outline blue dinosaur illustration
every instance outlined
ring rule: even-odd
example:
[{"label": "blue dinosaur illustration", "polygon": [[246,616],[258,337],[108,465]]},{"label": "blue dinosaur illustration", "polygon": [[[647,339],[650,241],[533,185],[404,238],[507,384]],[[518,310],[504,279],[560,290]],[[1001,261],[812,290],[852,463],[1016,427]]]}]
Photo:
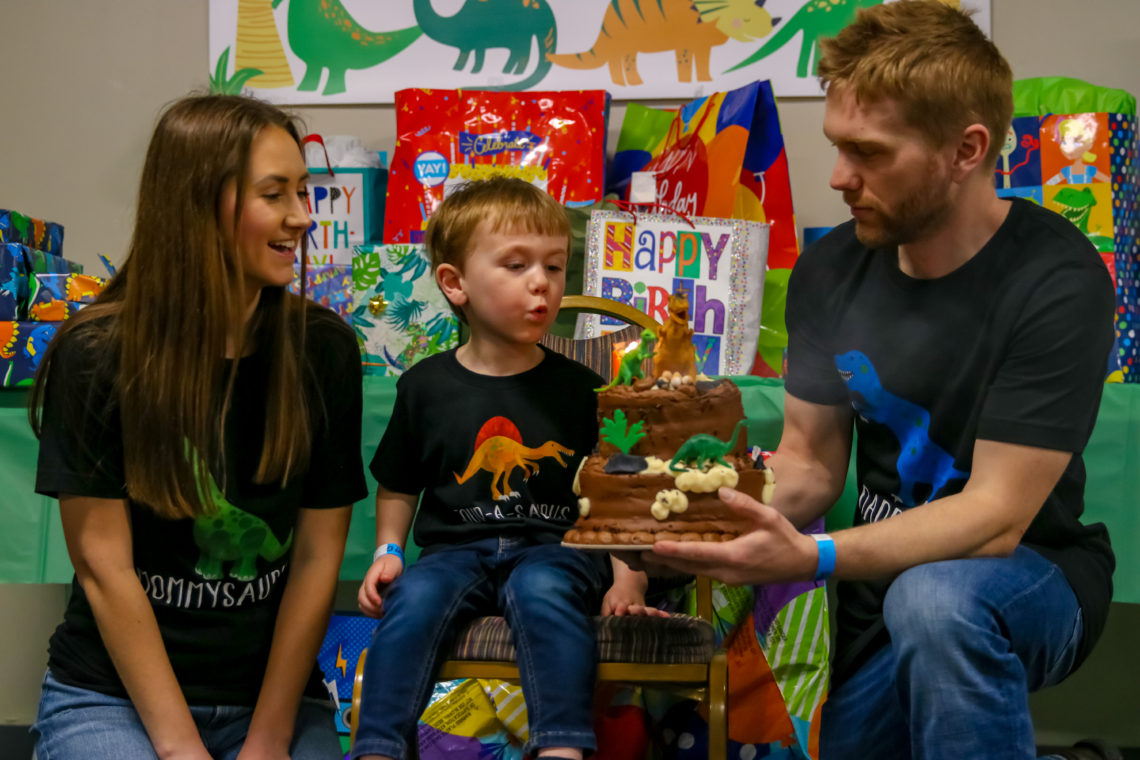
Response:
[{"label": "blue dinosaur illustration", "polygon": [[553,66],[546,56],[554,53],[557,41],[557,29],[553,12],[545,0],[467,0],[457,13],[445,17],[436,12],[430,0],[414,0],[413,5],[416,19],[425,36],[441,44],[458,48],[459,54],[454,69],[458,71],[465,69],[469,55],[474,52],[473,74],[482,71],[486,50],[494,48],[507,48],[509,56],[503,70],[503,74],[522,74],[530,61],[532,37],[537,41],[538,57],[534,71],[524,80],[504,86],[483,88],[494,90],[525,90],[539,83]]},{"label": "blue dinosaur illustration", "polygon": [[896,495],[908,508],[915,505],[914,492],[917,483],[931,483],[930,497],[933,498],[949,480],[968,478],[970,473],[954,468],[954,457],[930,439],[930,413],[923,408],[884,389],[869,358],[857,350],[835,356],[836,367],[853,395],[852,406],[865,419],[887,426],[898,439],[900,447],[897,469],[900,482],[900,492]]}]

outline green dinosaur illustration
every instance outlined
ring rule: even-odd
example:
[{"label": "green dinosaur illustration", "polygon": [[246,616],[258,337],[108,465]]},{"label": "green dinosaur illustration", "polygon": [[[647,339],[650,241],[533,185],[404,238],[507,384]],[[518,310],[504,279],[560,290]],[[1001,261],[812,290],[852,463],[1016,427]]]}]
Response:
[{"label": "green dinosaur illustration", "polygon": [[366,69],[379,65],[401,52],[421,35],[421,29],[415,26],[389,32],[373,32],[362,27],[347,11],[340,0],[289,0],[287,28],[291,50],[307,65],[305,76],[297,87],[298,91],[313,91],[319,87],[325,68],[330,72],[322,94],[333,95],[346,92],[345,75],[348,70]]},{"label": "green dinosaur illustration", "polygon": [[1092,190],[1087,187],[1078,188],[1066,186],[1057,192],[1053,200],[1062,216],[1069,220],[1084,234],[1089,238],[1099,252],[1112,252],[1114,248],[1113,237],[1100,234],[1100,228],[1094,231],[1089,231],[1089,223],[1093,207],[1098,205]]},{"label": "green dinosaur illustration", "polygon": [[228,575],[236,580],[249,581],[257,577],[256,561],[259,556],[268,561],[276,560],[289,550],[292,540],[292,531],[283,543],[278,541],[269,527],[263,520],[237,507],[228,501],[211,475],[209,481],[215,511],[198,516],[194,521],[193,536],[200,553],[194,570],[206,580],[216,580],[225,576],[223,562],[235,562]]},{"label": "green dinosaur illustration", "polygon": [[427,37],[441,44],[458,48],[459,54],[453,69],[459,71],[465,68],[470,54],[474,52],[473,74],[482,71],[486,50],[494,48],[507,48],[509,56],[503,70],[503,74],[523,74],[530,60],[532,37],[536,40],[539,52],[534,72],[524,80],[504,86],[484,89],[525,90],[540,82],[552,67],[546,56],[556,49],[557,34],[554,16],[546,0],[467,0],[458,12],[450,16],[442,16],[435,11],[430,0],[414,0],[413,6],[417,22]]},{"label": "green dinosaur illustration", "polygon": [[656,334],[652,330],[646,329],[642,331],[641,340],[637,346],[623,355],[620,362],[618,372],[610,383],[595,390],[599,392],[607,390],[618,384],[631,385],[635,379],[639,379],[645,377],[641,365],[644,360],[652,357],[654,353],[654,344],[657,338]]},{"label": "green dinosaur illustration", "polygon": [[729,441],[725,442],[711,435],[701,433],[695,434],[685,441],[677,451],[670,462],[669,469],[673,472],[679,472],[686,468],[675,467],[678,462],[682,462],[690,469],[703,469],[708,465],[715,462],[727,466],[731,466],[722,458],[735,447],[739,431],[746,421],[742,419],[737,424]]},{"label": "green dinosaur illustration", "polygon": [[822,38],[834,36],[854,19],[857,10],[881,4],[882,0],[809,0],[781,26],[777,33],[770,38],[755,53],[726,71],[726,73],[746,67],[766,57],[781,48],[799,33],[803,33],[797,67],[797,77],[803,78],[813,75],[818,57],[818,40]]}]

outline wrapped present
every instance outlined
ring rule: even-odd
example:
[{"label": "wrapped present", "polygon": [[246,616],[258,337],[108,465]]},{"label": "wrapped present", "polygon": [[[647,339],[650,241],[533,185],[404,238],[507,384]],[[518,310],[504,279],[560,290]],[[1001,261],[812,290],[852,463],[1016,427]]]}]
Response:
[{"label": "wrapped present", "polygon": [[589,205],[602,199],[609,95],[605,91],[531,92],[495,92],[468,90],[407,89],[396,92],[397,140],[389,176],[383,240],[387,243],[419,243],[429,217],[452,188],[471,180],[500,175],[519,177],[533,183],[567,206]]},{"label": "wrapped present", "polygon": [[46,322],[2,321],[0,325],[0,386],[7,387],[31,385],[46,347],[57,331],[58,323]]},{"label": "wrapped present", "polygon": [[[351,321],[353,297],[352,265],[310,265],[306,268],[305,281],[305,296],[314,302],[330,308],[348,321]],[[291,292],[300,294],[300,269],[298,265],[295,269],[296,277],[290,286]]]},{"label": "wrapped present", "polygon": [[9,243],[16,243],[57,255],[62,255],[64,227],[60,224],[29,217],[15,211],[0,209],[0,244]]},{"label": "wrapped present", "polygon": [[23,318],[29,289],[27,268],[21,245],[17,244],[0,245],[0,320],[17,320]]},{"label": "wrapped present", "polygon": [[[691,327],[698,371],[708,375],[748,375],[756,363],[769,228],[765,224],[732,219],[601,211],[593,211],[588,229],[583,292],[631,305],[666,326],[671,322]],[[586,313],[579,318],[578,338],[590,338],[624,328],[624,321]],[[686,296],[683,307],[673,296],[682,292]]]},{"label": "wrapped present", "polygon": [[1116,330],[1117,339],[1107,372],[1108,381],[1140,382],[1140,345],[1130,336],[1140,315],[1140,225],[1137,210],[1140,181],[1137,164],[1140,154],[1136,124],[1136,99],[1129,93],[1069,78],[1048,77],[1019,80],[1014,83],[1014,119],[1001,148],[994,176],[999,197],[1022,196],[1055,211],[1071,221],[1099,251],[1117,286]]},{"label": "wrapped present", "polygon": [[352,321],[360,344],[365,374],[397,376],[421,358],[455,347],[458,343],[458,320],[436,283],[423,245],[385,245],[359,246],[353,260],[353,295],[355,302]]},{"label": "wrapped present", "polygon": [[72,315],[85,305],[94,301],[107,282],[102,278],[83,274],[33,273],[30,279],[31,283],[27,317],[31,321],[61,321]]},{"label": "wrapped present", "polygon": [[21,245],[29,273],[62,274],[83,273],[83,265],[66,259],[61,256],[43,250]]}]

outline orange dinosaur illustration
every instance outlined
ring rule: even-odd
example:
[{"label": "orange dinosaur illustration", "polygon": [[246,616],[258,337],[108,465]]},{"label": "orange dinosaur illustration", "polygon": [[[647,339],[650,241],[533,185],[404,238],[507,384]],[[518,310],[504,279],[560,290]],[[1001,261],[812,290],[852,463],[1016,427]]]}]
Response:
[{"label": "orange dinosaur illustration", "polygon": [[548,441],[535,449],[523,445],[518,429],[509,419],[499,416],[490,419],[482,426],[476,438],[474,453],[463,475],[453,473],[458,483],[463,484],[480,470],[485,470],[492,474],[491,490],[494,500],[503,500],[519,494],[510,489],[509,479],[515,469],[523,468],[525,481],[538,472],[539,468],[535,460],[552,457],[562,466],[567,466],[563,456],[572,456],[574,451],[554,441]]},{"label": "orange dinosaur illustration", "polygon": [[712,81],[709,66],[711,49],[733,39],[744,42],[767,36],[779,19],[773,19],[763,7],[764,0],[661,0],[654,3],[639,3],[635,0],[613,0],[606,10],[598,38],[591,50],[575,54],[547,54],[547,59],[555,65],[572,69],[595,69],[608,65],[613,84],[634,86],[644,84],[637,70],[637,54],[673,50],[675,54],[678,82],[692,82],[695,68],[697,81]]},{"label": "orange dinosaur illustration", "polygon": [[73,274],[67,278],[66,293],[66,300],[76,302],[90,301],[100,294],[105,285],[105,281],[90,275],[78,274]]},{"label": "orange dinosaur illustration", "polygon": [[18,323],[14,321],[0,321],[0,358],[5,359],[9,359],[14,358],[16,354],[14,350],[18,336]]},{"label": "orange dinosaur illustration", "polygon": [[679,290],[669,296],[667,307],[669,317],[659,331],[659,339],[657,351],[654,357],[654,374],[660,378],[666,371],[695,378],[696,372],[695,350],[692,341],[693,329],[689,324],[689,303],[687,291]]}]

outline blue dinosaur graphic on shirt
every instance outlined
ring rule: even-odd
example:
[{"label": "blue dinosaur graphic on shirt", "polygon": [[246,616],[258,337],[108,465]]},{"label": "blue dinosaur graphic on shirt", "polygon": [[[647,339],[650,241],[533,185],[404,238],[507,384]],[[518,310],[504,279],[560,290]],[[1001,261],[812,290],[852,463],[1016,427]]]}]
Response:
[{"label": "blue dinosaur graphic on shirt", "polygon": [[899,440],[900,448],[897,469],[900,482],[900,492],[896,495],[908,507],[914,506],[914,486],[919,483],[931,483],[931,499],[949,480],[969,478],[969,473],[954,468],[954,457],[929,438],[930,413],[916,404],[893,394],[883,388],[874,367],[866,355],[856,350],[835,356],[836,367],[853,395],[853,407],[864,418],[887,426]]}]

